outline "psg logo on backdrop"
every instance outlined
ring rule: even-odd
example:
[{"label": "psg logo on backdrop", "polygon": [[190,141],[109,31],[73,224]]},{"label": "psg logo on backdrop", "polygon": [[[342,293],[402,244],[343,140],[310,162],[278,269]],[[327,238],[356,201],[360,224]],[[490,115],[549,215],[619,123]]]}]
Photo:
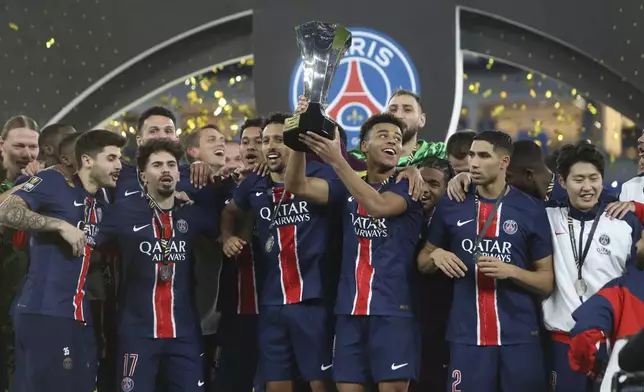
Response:
[{"label": "psg logo on backdrop", "polygon": [[[410,57],[400,45],[384,34],[367,28],[349,28],[353,36],[352,46],[348,49],[336,72],[328,97],[326,114],[337,121],[347,132],[349,148],[357,145],[360,126],[367,118],[373,114],[385,111],[388,99],[396,89],[401,88],[420,94],[420,85],[418,73]],[[304,92],[301,59],[295,67],[291,78],[290,101],[292,111],[297,105],[298,97]]]}]

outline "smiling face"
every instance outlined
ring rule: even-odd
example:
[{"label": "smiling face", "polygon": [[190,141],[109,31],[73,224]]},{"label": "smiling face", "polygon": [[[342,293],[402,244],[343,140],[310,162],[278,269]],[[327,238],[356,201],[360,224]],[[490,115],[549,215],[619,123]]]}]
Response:
[{"label": "smiling face", "polygon": [[225,137],[218,130],[211,128],[205,128],[200,131],[199,140],[199,145],[195,152],[198,159],[214,167],[224,167],[226,158],[225,155],[226,150],[225,141]]},{"label": "smiling face", "polygon": [[400,128],[394,124],[388,123],[380,123],[375,125],[369,132],[365,140],[361,141],[361,151],[366,155],[367,159],[377,164],[386,170],[394,168],[398,165],[399,158],[402,147],[403,134]]},{"label": "smiling face", "polygon": [[445,174],[441,169],[425,167],[420,169],[420,173],[424,183],[423,195],[421,201],[424,211],[427,212],[431,211],[438,202],[444,193],[447,185],[446,181]]},{"label": "smiling face", "polygon": [[603,178],[600,172],[596,166],[588,162],[581,161],[574,164],[570,167],[570,171],[568,175],[565,179],[559,178],[561,186],[566,189],[571,205],[581,211],[587,211],[591,209],[598,203],[600,195],[603,189]]},{"label": "smiling face", "polygon": [[264,129],[262,135],[262,149],[263,155],[268,167],[271,172],[280,173],[285,169],[290,154],[290,150],[284,143],[283,136],[284,128],[284,124],[269,124]]},{"label": "smiling face", "polygon": [[243,165],[247,168],[255,167],[262,159],[261,151],[262,147],[262,131],[260,127],[248,127],[243,130],[241,140],[240,148],[239,150]]}]

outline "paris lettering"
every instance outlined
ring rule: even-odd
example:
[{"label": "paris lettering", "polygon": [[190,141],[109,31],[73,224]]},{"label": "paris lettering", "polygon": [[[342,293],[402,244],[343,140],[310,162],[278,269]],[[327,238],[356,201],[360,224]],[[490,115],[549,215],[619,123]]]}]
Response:
[{"label": "paris lettering", "polygon": [[358,56],[371,59],[377,63],[380,67],[387,68],[390,64],[395,55],[391,49],[381,44],[375,40],[367,40],[362,37],[353,36],[352,44],[348,51],[348,56]]},{"label": "paris lettering", "polygon": [[[308,203],[305,201],[297,201],[290,203],[284,203],[277,212],[277,216],[275,220],[277,226],[285,226],[310,221],[310,214],[308,208]],[[260,214],[261,218],[269,222],[273,212],[272,208],[266,207],[260,208]]]},{"label": "paris lettering", "polygon": [[383,238],[388,236],[387,228],[385,222],[385,218],[375,218],[368,216],[355,215],[351,213],[352,222],[356,236],[364,238]]},{"label": "paris lettering", "polygon": [[[512,243],[505,241],[501,241],[490,239],[482,239],[478,246],[478,250],[482,255],[497,258],[504,262],[509,263],[512,261],[511,251],[512,247]],[[462,247],[467,253],[474,254],[474,242],[470,239],[464,239],[462,242]]]},{"label": "paris lettering", "polygon": [[[160,241],[156,241],[153,243],[146,241],[140,242],[139,248],[140,252],[147,255],[151,257],[153,262],[159,262],[163,261],[163,249],[160,243]],[[182,241],[170,241],[170,252],[169,261],[186,261],[186,241],[180,240]]]}]

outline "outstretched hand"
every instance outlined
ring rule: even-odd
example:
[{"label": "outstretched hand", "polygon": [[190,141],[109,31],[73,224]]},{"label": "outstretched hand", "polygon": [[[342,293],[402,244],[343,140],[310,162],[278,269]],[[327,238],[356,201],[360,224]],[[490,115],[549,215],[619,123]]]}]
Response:
[{"label": "outstretched hand", "polygon": [[335,136],[333,140],[330,140],[324,137],[309,131],[299,135],[300,141],[304,144],[327,164],[337,163],[342,157],[342,153],[340,143],[340,137],[338,128],[336,126],[335,131]]}]

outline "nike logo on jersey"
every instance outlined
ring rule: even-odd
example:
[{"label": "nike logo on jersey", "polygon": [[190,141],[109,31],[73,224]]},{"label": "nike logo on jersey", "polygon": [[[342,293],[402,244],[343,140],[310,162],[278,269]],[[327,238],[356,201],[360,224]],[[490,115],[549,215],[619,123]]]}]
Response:
[{"label": "nike logo on jersey", "polygon": [[137,232],[151,225],[149,224],[145,224],[147,225],[139,226],[134,226],[133,229],[134,232]]},{"label": "nike logo on jersey", "polygon": [[329,365],[321,365],[321,371],[325,371],[332,367],[333,365],[331,364]]},{"label": "nike logo on jersey", "polygon": [[391,368],[391,370],[395,370],[394,371],[404,367],[408,365],[408,363],[401,364],[397,365],[394,363],[392,363]]},{"label": "nike logo on jersey", "polygon": [[262,192],[257,192],[254,194],[258,197],[262,195],[264,193]]},{"label": "nike logo on jersey", "polygon": [[84,203],[80,203],[76,201],[74,201],[74,206],[78,207],[79,206],[84,206]]},{"label": "nike logo on jersey", "polygon": [[124,195],[127,196],[125,197],[141,192],[139,191],[125,191]]},{"label": "nike logo on jersey", "polygon": [[352,202],[354,199],[354,197],[352,196],[348,198],[348,202]]},{"label": "nike logo on jersey", "polygon": [[231,201],[231,199],[227,199],[225,202],[226,205],[230,203]]},{"label": "nike logo on jersey", "polygon": [[200,388],[202,386],[204,385],[204,381],[199,380],[197,384]]},{"label": "nike logo on jersey", "polygon": [[468,223],[473,221],[475,219],[469,219],[471,220],[462,221],[458,220],[457,222],[457,226],[460,227]]}]

